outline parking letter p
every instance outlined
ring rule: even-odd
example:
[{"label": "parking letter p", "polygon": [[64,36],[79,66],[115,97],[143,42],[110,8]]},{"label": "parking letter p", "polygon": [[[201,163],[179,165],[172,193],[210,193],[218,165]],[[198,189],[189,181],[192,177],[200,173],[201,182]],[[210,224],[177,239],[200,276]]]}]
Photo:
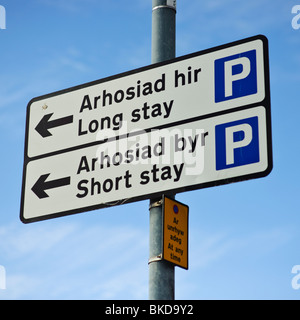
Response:
[{"label": "parking letter p", "polygon": [[[246,57],[241,57],[233,60],[225,61],[225,97],[229,97],[233,95],[233,82],[247,78],[250,73],[251,68],[250,67],[250,60]],[[239,66],[239,64],[242,68],[242,71],[238,73],[234,73],[233,70],[234,70],[234,66]]]}]

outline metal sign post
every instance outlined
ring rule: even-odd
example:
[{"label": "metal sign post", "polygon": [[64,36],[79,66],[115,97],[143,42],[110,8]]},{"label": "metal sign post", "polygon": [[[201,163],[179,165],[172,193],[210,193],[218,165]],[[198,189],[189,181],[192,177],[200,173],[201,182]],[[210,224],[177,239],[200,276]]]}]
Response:
[{"label": "metal sign post", "polygon": [[178,193],[267,176],[273,170],[268,43],[267,37],[260,35],[175,58],[176,0],[153,0],[152,65],[31,99],[27,107],[23,174],[20,216],[22,222],[29,223],[142,200],[150,199],[149,300],[174,300],[174,265],[188,269],[187,227],[188,209],[178,204],[168,206],[170,215],[163,212],[164,198],[173,198]]},{"label": "metal sign post", "polygon": [[[174,288],[175,276],[174,265],[162,259],[162,241],[163,233],[162,220],[163,216],[162,205],[163,199],[152,199],[150,202],[150,233],[149,252],[150,256],[149,263],[149,300],[174,300],[175,293]],[[164,0],[153,0],[152,23],[152,63],[156,63],[175,58],[175,46],[176,24],[176,1]]]}]

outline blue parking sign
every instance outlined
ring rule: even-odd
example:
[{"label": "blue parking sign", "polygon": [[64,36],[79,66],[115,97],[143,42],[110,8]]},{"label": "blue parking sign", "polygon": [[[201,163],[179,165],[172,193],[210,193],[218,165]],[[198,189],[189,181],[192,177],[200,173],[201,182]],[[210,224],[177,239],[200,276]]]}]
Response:
[{"label": "blue parking sign", "polygon": [[259,139],[258,116],[245,119],[222,124],[216,126],[215,129],[216,161],[216,170],[224,170],[224,169],[252,164],[260,161],[259,146]]},{"label": "blue parking sign", "polygon": [[241,97],[251,95],[257,93],[257,67],[256,50],[252,50],[238,54],[215,60],[215,101],[216,103]]}]

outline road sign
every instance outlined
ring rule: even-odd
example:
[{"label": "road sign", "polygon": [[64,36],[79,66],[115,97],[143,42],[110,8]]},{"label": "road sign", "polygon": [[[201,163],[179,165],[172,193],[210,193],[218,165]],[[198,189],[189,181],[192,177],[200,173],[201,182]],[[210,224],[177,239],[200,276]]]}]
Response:
[{"label": "road sign", "polygon": [[164,197],[163,229],[163,249],[162,258],[176,265],[185,269],[188,269],[188,217],[189,207],[175,200],[171,199],[167,197]]},{"label": "road sign", "polygon": [[262,35],[230,44],[134,71],[121,75],[34,99],[29,103],[27,117],[24,168],[21,207],[21,220],[26,223],[150,198],[167,193],[175,193],[265,176],[272,170],[272,152],[267,40]]},{"label": "road sign", "polygon": [[235,112],[195,121],[164,129],[144,133],[90,147],[39,159],[28,163],[24,175],[23,220],[28,221],[34,221],[43,218],[48,218],[145,199],[167,192],[179,192],[263,176],[269,172],[270,149],[268,143],[266,112],[264,106],[260,106]]},{"label": "road sign", "polygon": [[98,143],[102,139],[125,135],[138,128],[144,130],[162,127],[176,122],[210,114],[220,112],[263,101],[267,97],[266,78],[266,41],[264,37],[258,36],[253,38],[195,53],[163,63],[152,65],[115,76],[36,98],[30,101],[27,108],[26,155],[31,158],[43,156],[57,152],[63,152],[69,149],[80,148]]}]

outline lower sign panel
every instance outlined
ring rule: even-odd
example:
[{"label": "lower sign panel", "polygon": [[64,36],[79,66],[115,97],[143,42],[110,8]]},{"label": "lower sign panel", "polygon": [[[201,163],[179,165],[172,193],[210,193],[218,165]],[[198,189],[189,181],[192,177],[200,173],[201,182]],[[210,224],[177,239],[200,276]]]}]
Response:
[{"label": "lower sign panel", "polygon": [[145,199],[166,193],[180,192],[259,177],[266,176],[272,169],[271,145],[265,107],[261,106],[230,113],[206,118],[167,128],[145,132],[131,133],[128,137],[73,151],[30,161],[25,165],[24,174],[21,209],[21,220],[27,223],[135,201]]}]

